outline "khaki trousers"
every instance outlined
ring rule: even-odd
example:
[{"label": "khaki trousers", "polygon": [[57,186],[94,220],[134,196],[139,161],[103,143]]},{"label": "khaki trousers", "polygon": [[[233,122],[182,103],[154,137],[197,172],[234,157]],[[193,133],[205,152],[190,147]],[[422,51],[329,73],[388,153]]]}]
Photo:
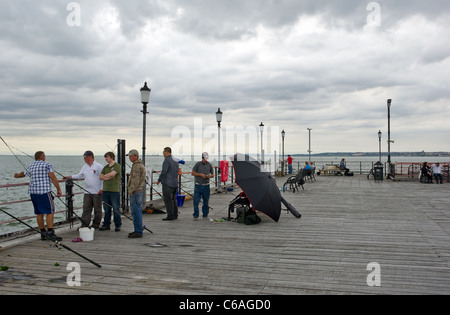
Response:
[{"label": "khaki trousers", "polygon": [[98,194],[85,194],[84,199],[82,219],[82,227],[88,227],[87,225],[91,223],[92,215],[92,209],[94,209],[94,218],[92,223],[92,227],[99,228],[102,218],[102,196]]}]

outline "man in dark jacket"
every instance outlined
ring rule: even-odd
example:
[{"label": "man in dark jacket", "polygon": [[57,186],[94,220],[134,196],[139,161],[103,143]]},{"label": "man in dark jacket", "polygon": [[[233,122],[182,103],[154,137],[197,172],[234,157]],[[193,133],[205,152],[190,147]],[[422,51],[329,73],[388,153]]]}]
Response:
[{"label": "man in dark jacket", "polygon": [[177,194],[178,180],[178,172],[179,168],[178,163],[172,156],[172,152],[170,147],[165,147],[163,153],[165,158],[163,164],[161,173],[157,182],[158,186],[162,182],[163,194],[163,199],[166,207],[167,217],[162,220],[169,221],[178,219],[178,210],[176,192]]}]

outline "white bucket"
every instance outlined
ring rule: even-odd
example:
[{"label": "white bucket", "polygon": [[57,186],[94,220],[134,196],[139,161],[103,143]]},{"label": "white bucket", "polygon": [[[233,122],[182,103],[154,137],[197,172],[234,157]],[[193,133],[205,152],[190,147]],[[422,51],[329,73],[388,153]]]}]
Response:
[{"label": "white bucket", "polygon": [[80,228],[79,231],[79,236],[82,240],[87,242],[89,241],[93,241],[94,239],[94,233],[95,229],[91,228]]}]

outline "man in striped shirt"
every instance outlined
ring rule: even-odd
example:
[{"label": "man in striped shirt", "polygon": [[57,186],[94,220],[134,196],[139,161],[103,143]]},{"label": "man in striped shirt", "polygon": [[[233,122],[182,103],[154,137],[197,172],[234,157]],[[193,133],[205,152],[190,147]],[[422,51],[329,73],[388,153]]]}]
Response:
[{"label": "man in striped shirt", "polygon": [[[57,188],[57,197],[61,197],[62,195],[61,189],[58,181],[54,173],[53,166],[49,163],[45,161],[46,157],[44,152],[38,151],[35,155],[35,162],[28,167],[25,172],[17,173],[13,176],[16,178],[22,178],[26,176],[30,177],[30,180],[28,192],[30,194],[37,220],[38,226],[41,232],[41,239],[45,240],[49,238],[56,241],[60,241],[63,239],[56,236],[53,227],[55,209],[51,189],[51,182]],[[45,229],[44,216],[46,216],[47,230]]]}]

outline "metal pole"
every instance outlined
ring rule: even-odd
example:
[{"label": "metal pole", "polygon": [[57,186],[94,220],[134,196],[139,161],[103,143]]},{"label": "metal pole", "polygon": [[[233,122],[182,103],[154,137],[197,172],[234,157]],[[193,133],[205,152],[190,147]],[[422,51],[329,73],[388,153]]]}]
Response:
[{"label": "metal pole", "polygon": [[143,114],[143,135],[142,156],[142,160],[145,167],[145,160],[146,142],[146,114],[148,114],[147,108],[147,104],[149,103],[143,103],[143,110],[141,111]]},{"label": "metal pole", "polygon": [[[146,114],[148,114],[147,107],[148,103],[147,102],[143,102],[143,110],[141,111],[143,114],[143,137],[142,156],[142,160],[144,167],[145,165],[146,137]],[[146,202],[146,186],[145,184],[143,188],[142,199],[142,206],[145,206]]]},{"label": "metal pole", "polygon": [[392,101],[393,100],[389,99],[387,100],[388,116],[388,162],[387,160],[389,170],[388,171],[388,179],[391,179],[391,155],[390,146],[391,142],[390,133],[390,109]]},{"label": "metal pole", "polygon": [[220,191],[221,187],[221,165],[220,146],[220,134],[221,124],[222,123],[218,122],[218,191]]},{"label": "metal pole", "polygon": [[282,161],[281,166],[282,164],[282,170],[281,175],[284,176],[284,165],[285,161],[284,146],[285,136],[284,131],[283,129],[282,138]]},{"label": "metal pole", "polygon": [[381,132],[380,130],[378,134],[379,136],[379,161],[381,164]]},{"label": "metal pole", "polygon": [[307,129],[309,132],[309,151],[308,149],[309,155],[309,165],[311,162],[311,133],[312,129],[311,128],[307,128]]},{"label": "metal pole", "polygon": [[264,157],[263,142],[263,132],[261,129],[261,165],[264,165]]}]

